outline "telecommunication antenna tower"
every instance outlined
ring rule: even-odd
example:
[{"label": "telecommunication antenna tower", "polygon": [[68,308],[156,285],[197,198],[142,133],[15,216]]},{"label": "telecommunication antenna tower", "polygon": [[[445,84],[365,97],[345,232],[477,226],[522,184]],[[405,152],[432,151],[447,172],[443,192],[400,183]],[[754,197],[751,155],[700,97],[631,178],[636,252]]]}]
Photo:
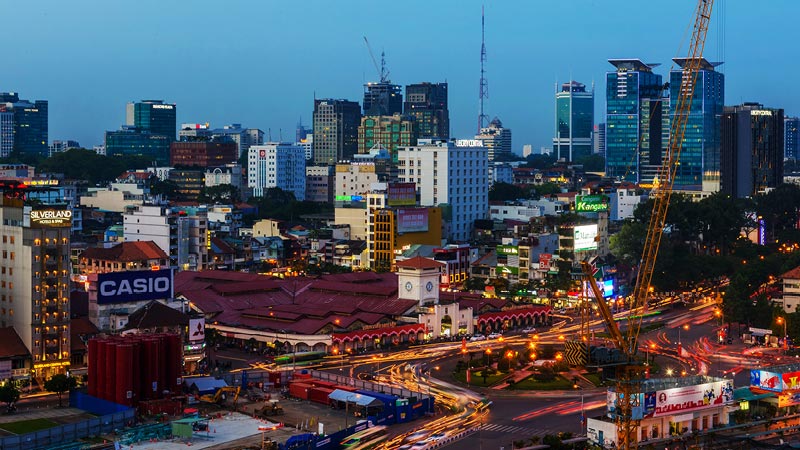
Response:
[{"label": "telecommunication antenna tower", "polygon": [[485,22],[484,9],[482,5],[481,27],[482,37],[480,60],[480,72],[479,95],[479,111],[477,131],[479,134],[482,127],[489,124],[489,118],[484,109],[484,101],[489,98],[488,89],[488,82],[485,75],[485,64],[487,59],[487,55],[485,43]]}]

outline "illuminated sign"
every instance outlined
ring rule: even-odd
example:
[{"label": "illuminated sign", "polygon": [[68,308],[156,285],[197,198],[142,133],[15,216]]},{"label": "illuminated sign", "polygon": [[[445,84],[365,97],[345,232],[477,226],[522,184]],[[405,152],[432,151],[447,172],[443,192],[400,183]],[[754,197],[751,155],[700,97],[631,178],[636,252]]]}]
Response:
[{"label": "illuminated sign", "polygon": [[203,350],[206,346],[205,343],[197,343],[195,344],[188,344],[184,346],[184,351],[187,352],[195,352]]},{"label": "illuminated sign", "polygon": [[32,227],[71,227],[72,214],[72,210],[65,210],[45,209],[43,210],[32,210],[30,213],[30,222]]},{"label": "illuminated sign", "polygon": [[416,205],[416,183],[389,183],[387,189],[387,206],[412,206]]},{"label": "illuminated sign", "polygon": [[34,369],[48,368],[53,367],[62,367],[71,365],[70,361],[61,361],[61,362],[39,363],[35,363],[34,365]]},{"label": "illuminated sign", "polygon": [[712,407],[727,405],[733,403],[733,386],[731,380],[725,380],[663,390],[655,392],[656,401],[653,417],[667,416],[682,413],[690,412]]},{"label": "illuminated sign", "polygon": [[114,272],[98,274],[97,287],[97,304],[108,304],[137,301],[145,301],[161,299],[168,299],[173,297],[173,271],[169,269],[137,271]]},{"label": "illuminated sign", "polygon": [[263,159],[264,158],[266,157],[266,151],[264,150],[259,150],[259,157]]},{"label": "illuminated sign", "polygon": [[517,246],[507,245],[499,245],[496,249],[498,254],[503,255],[518,255],[519,251]]},{"label": "illuminated sign", "polygon": [[602,286],[603,293],[603,297],[606,298],[610,297],[614,295],[614,286],[613,279],[609,279],[611,280],[604,280]]},{"label": "illuminated sign", "polygon": [[539,268],[540,270],[544,270],[549,269],[553,255],[548,253],[543,253],[539,255]]},{"label": "illuminated sign", "polygon": [[758,369],[752,369],[750,375],[750,383],[752,387],[774,392],[781,392],[783,388],[781,376],[776,373]]},{"label": "illuminated sign", "polygon": [[756,116],[772,116],[772,111],[766,110],[751,110],[751,115]]},{"label": "illuminated sign", "polygon": [[355,195],[356,196],[342,195],[338,195],[336,196],[335,197],[335,201],[350,202],[359,202],[364,201],[364,200],[363,196]]},{"label": "illuminated sign", "polygon": [[578,195],[576,198],[576,212],[597,212],[608,211],[609,207],[609,198],[604,195]]},{"label": "illuminated sign", "polygon": [[26,184],[30,186],[48,186],[59,185],[59,180],[53,179],[47,179],[45,180],[32,180],[26,181]]},{"label": "illuminated sign", "polygon": [[598,248],[597,240],[598,230],[598,226],[596,225],[574,226],[574,251],[581,251],[594,250]]},{"label": "illuminated sign", "polygon": [[163,109],[172,110],[173,108],[173,106],[172,105],[160,104],[154,104],[153,103],[152,108],[157,109]]},{"label": "illuminated sign", "polygon": [[397,210],[397,233],[422,232],[427,232],[429,224],[428,209],[426,208],[415,208],[411,209],[401,209]]},{"label": "illuminated sign", "polygon": [[200,318],[198,319],[190,319],[189,324],[189,341],[194,342],[203,341],[205,337],[205,318]]}]

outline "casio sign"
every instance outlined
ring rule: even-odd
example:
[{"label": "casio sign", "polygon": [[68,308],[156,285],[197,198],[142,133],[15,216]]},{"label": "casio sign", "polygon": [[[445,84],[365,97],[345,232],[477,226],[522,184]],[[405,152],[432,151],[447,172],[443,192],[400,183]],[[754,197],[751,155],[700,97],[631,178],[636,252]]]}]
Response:
[{"label": "casio sign", "polygon": [[98,274],[97,283],[97,304],[104,304],[169,299],[173,298],[173,273],[171,269],[117,272]]},{"label": "casio sign", "polygon": [[171,281],[167,276],[153,279],[136,279],[132,281],[124,280],[117,282],[112,280],[106,281],[100,284],[99,289],[102,295],[107,296],[112,296],[130,294],[155,293],[168,293],[171,289]]}]

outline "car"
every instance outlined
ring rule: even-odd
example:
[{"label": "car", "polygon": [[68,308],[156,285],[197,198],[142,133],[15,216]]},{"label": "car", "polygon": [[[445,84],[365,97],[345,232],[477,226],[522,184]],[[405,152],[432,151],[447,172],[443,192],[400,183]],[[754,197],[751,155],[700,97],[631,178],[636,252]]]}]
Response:
[{"label": "car", "polygon": [[536,328],[532,327],[529,327],[524,329],[523,328],[522,332],[527,334],[536,333]]},{"label": "car", "polygon": [[471,337],[470,340],[472,342],[478,341],[482,341],[487,339],[486,336],[478,334]]},{"label": "car", "polygon": [[425,438],[430,434],[429,431],[423,430],[419,431],[418,431],[411,434],[405,438],[405,442],[414,443],[421,440]]},{"label": "car", "polygon": [[492,333],[487,337],[490,339],[497,339],[503,336],[502,335],[501,333]]},{"label": "car", "polygon": [[446,433],[442,432],[431,435],[427,440],[433,442],[441,440],[445,438],[446,437]]}]

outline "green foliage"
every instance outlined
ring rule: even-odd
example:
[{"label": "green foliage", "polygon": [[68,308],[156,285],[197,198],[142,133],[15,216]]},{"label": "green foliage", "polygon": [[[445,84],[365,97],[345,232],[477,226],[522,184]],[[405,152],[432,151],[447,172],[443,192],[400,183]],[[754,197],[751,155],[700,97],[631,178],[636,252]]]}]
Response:
[{"label": "green foliage", "polygon": [[556,157],[552,155],[531,154],[526,158],[527,162],[520,167],[539,169],[540,170],[548,169],[552,167],[556,161]]},{"label": "green foliage", "polygon": [[152,177],[150,185],[150,191],[152,195],[161,195],[169,199],[174,199],[178,194],[178,186],[176,182],[169,180],[159,180],[158,178]]},{"label": "green foliage", "polygon": [[488,195],[489,201],[511,201],[521,199],[525,199],[530,197],[530,188],[522,187],[512,184],[500,182],[493,184]]},{"label": "green foliage", "polygon": [[318,214],[333,211],[332,205],[321,203],[305,201],[297,201],[293,193],[279,188],[270,188],[265,191],[263,196],[250,198],[248,202],[258,208],[258,214],[256,219],[261,219],[270,218],[291,221],[298,219],[301,215]]},{"label": "green foliage", "polygon": [[581,157],[576,160],[576,164],[583,165],[583,170],[586,172],[603,172],[605,169],[605,159],[600,155],[597,154],[587,155],[588,156]]},{"label": "green foliage", "polygon": [[55,375],[45,382],[44,387],[45,390],[56,393],[58,398],[60,408],[62,405],[62,395],[63,393],[75,388],[77,385],[77,379],[73,377],[62,374]]},{"label": "green foliage", "polygon": [[102,183],[112,181],[128,170],[144,169],[153,163],[147,158],[135,156],[113,157],[99,155],[92,150],[80,149],[71,149],[65,152],[58,153],[40,162],[37,167],[37,172],[63,173],[68,179],[86,180],[92,184]]},{"label": "green foliage", "polygon": [[485,289],[485,284],[484,279],[476,277],[469,277],[464,283],[464,291],[481,291]]},{"label": "green foliage", "polygon": [[20,397],[20,392],[15,385],[7,381],[4,385],[0,386],[0,402],[8,404],[15,403]]},{"label": "green foliage", "polygon": [[203,187],[198,197],[198,201],[201,203],[220,204],[231,204],[239,201],[240,195],[239,189],[230,184],[224,184],[220,185],[208,187]]}]

